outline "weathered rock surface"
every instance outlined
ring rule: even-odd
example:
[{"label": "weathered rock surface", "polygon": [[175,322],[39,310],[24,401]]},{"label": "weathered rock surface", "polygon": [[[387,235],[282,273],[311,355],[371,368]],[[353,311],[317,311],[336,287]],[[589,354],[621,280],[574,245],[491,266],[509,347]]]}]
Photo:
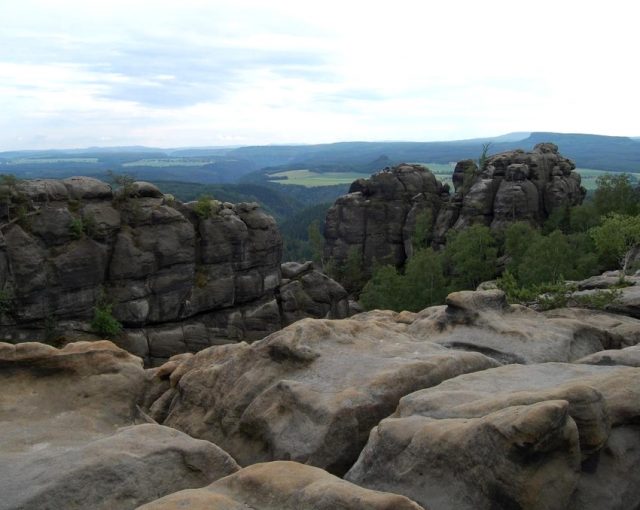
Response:
[{"label": "weathered rock surface", "polygon": [[243,465],[274,460],[292,460],[324,468],[333,473],[344,473],[356,459],[373,425],[393,411],[401,397],[420,388],[430,387],[459,374],[497,366],[495,361],[479,353],[450,350],[431,342],[418,340],[400,330],[407,324],[377,321],[371,317],[367,320],[302,320],[258,342],[210,348],[157,371],[156,386],[149,391],[157,397],[153,403],[148,402],[150,415],[158,422],[181,430],[193,436],[214,442],[227,451]]},{"label": "weathered rock surface", "polygon": [[281,265],[283,280],[278,290],[281,314],[286,324],[291,324],[301,319],[310,317],[336,319],[345,318],[350,315],[350,307],[347,293],[342,286],[315,268],[312,262],[302,264],[295,262],[288,262]]},{"label": "weathered rock surface", "polygon": [[[406,508],[503,510],[512,509],[622,510],[640,508],[640,371],[638,360],[640,320],[603,311],[568,309],[539,313],[522,306],[508,306],[501,290],[450,293],[445,304],[416,313],[375,310],[341,320],[303,319],[259,341],[215,346],[194,353],[177,354],[160,367],[143,371],[141,360],[107,342],[82,342],[59,349],[40,343],[0,344],[0,494],[0,508],[195,508]],[[311,265],[287,264],[280,269],[288,284],[315,273]],[[344,482],[311,465],[345,476]],[[312,291],[325,285],[313,275]],[[234,455],[244,470],[220,447]]]},{"label": "weathered rock surface", "polygon": [[333,510],[337,509],[354,510],[420,510],[422,507],[402,496],[364,489],[333,476],[320,469],[292,462],[279,461],[255,465],[245,468],[202,489],[184,490],[140,507],[140,510],[244,510],[250,508],[256,510]]},{"label": "weathered rock surface", "polygon": [[580,363],[598,365],[622,365],[640,368],[640,344],[620,349],[604,350],[577,360],[575,363]]},{"label": "weathered rock surface", "polygon": [[606,305],[604,309],[609,312],[635,318],[640,320],[640,275],[627,275],[621,283],[619,271],[610,271],[576,283],[579,290],[573,296],[593,296],[602,291],[615,289],[616,297],[614,301]]},{"label": "weathered rock surface", "polygon": [[61,351],[45,344],[25,343],[16,345],[0,344],[0,436],[0,508],[8,510],[27,509],[128,509],[178,490],[206,485],[237,470],[238,466],[230,456],[211,443],[195,439],[170,428],[148,423],[137,407],[146,382],[142,361],[106,341],[69,344]]},{"label": "weathered rock surface", "polygon": [[640,466],[640,368],[547,363],[535,365],[509,365],[451,379],[435,387],[419,391],[403,398],[393,416],[383,421],[373,430],[368,444],[346,478],[365,487],[401,493],[432,509],[487,509],[491,508],[556,509],[636,508],[640,503],[640,476],[637,470],[623,474],[626,469]]},{"label": "weathered rock surface", "polygon": [[[504,293],[499,290],[465,291],[452,293],[447,297],[446,305],[428,308],[416,314],[406,332],[416,338],[440,344],[449,348],[481,352],[503,363],[535,363],[551,361],[573,361],[601,350],[620,347],[623,339],[608,330],[609,324],[585,321],[578,317],[548,316],[520,305],[508,305]],[[636,336],[640,333],[640,322],[628,324],[627,334],[632,330]]]},{"label": "weathered rock surface", "polygon": [[623,315],[600,310],[596,310],[584,308],[562,308],[560,309],[553,309],[542,313],[546,317],[556,319],[566,319],[578,321],[588,327],[597,329],[606,337],[602,344],[604,349],[622,349],[640,344],[640,319]]},{"label": "weathered rock surface", "polygon": [[[361,179],[353,183],[348,194],[338,199],[327,214],[325,225],[325,259],[333,259],[338,266],[344,264],[350,253],[360,257],[365,271],[369,270],[374,260],[401,266],[412,253],[412,239],[417,235],[436,245],[444,244],[448,230],[480,224],[496,229],[502,229],[511,222],[524,221],[540,225],[556,209],[581,203],[585,195],[573,162],[561,156],[553,143],[537,144],[531,152],[517,150],[502,153],[489,157],[481,170],[472,160],[460,161],[453,172],[454,193],[450,195],[448,186],[439,182],[427,168],[417,165],[402,165],[382,171],[365,180]],[[417,217],[428,211],[427,222],[421,224],[428,232],[416,232]]]},{"label": "weathered rock surface", "polygon": [[20,182],[14,192],[27,212],[21,221],[8,221],[14,211],[4,211],[4,224],[0,226],[0,287],[5,313],[0,316],[0,339],[11,342],[38,341],[61,344],[69,340],[90,338],[93,313],[100,300],[111,303],[113,316],[125,326],[125,334],[115,340],[120,346],[141,357],[148,363],[159,364],[175,353],[198,350],[216,344],[259,339],[300,317],[345,317],[348,311],[340,285],[313,271],[288,282],[283,294],[290,299],[280,304],[282,240],[274,220],[254,204],[223,204],[216,201],[210,202],[210,211],[197,214],[194,204],[182,204],[166,197],[152,184],[137,181],[125,192],[114,192],[106,183],[86,177],[61,180],[37,180]]}]

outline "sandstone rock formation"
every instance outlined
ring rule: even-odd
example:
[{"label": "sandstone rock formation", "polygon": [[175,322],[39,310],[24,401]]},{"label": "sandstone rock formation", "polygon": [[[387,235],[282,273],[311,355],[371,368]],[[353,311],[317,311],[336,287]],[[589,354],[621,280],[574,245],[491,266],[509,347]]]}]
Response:
[{"label": "sandstone rock formation", "polygon": [[323,287],[310,290],[305,281],[322,278],[314,272],[302,276],[302,289],[292,292],[297,283],[288,282],[284,295],[298,297],[279,304],[282,243],[275,221],[255,204],[231,204],[212,201],[205,210],[198,210],[195,203],[183,204],[166,197],[153,184],[137,182],[116,193],[105,183],[88,177],[20,182],[12,192],[20,201],[20,215],[6,206],[0,233],[0,339],[12,342],[39,340],[54,343],[61,334],[68,339],[85,338],[92,333],[90,323],[96,307],[102,302],[110,304],[114,317],[124,325],[126,332],[116,340],[121,346],[155,365],[180,352],[195,351],[211,345],[261,338],[304,315],[345,317],[348,312],[337,285],[323,282]]},{"label": "sandstone rock formation", "polygon": [[348,194],[339,198],[327,214],[324,230],[325,242],[325,259],[332,259],[339,263],[344,263],[350,254],[360,257],[365,267],[376,260],[401,266],[406,258],[407,245],[411,245],[413,230],[407,223],[410,213],[414,222],[418,211],[429,211],[433,222],[448,195],[448,187],[443,185],[431,172],[419,165],[401,165],[390,169],[386,169],[374,175],[369,179],[359,179],[352,184]]},{"label": "sandstone rock formation", "polygon": [[[0,508],[188,508],[261,509],[384,508],[568,510],[627,509],[640,508],[640,320],[604,311],[568,308],[541,313],[523,307],[507,305],[502,291],[494,290],[450,293],[445,304],[416,313],[375,310],[341,320],[303,319],[259,341],[209,347],[197,353],[180,353],[161,366],[143,371],[141,360],[107,342],[81,342],[58,349],[40,343],[0,344],[0,494]],[[310,265],[286,265],[282,271],[288,282],[300,281],[291,299],[303,299],[298,292],[331,284],[318,277]],[[343,482],[318,467],[347,478]],[[333,313],[328,305],[320,313]],[[235,457],[243,469],[221,447]]]},{"label": "sandstone rock formation", "polygon": [[[489,157],[481,170],[472,160],[460,161],[453,172],[454,193],[450,195],[448,186],[439,182],[428,169],[419,165],[402,165],[382,171],[365,180],[361,179],[353,183],[348,194],[338,199],[327,215],[325,223],[325,259],[332,259],[339,265],[344,264],[350,254],[360,257],[364,269],[368,271],[374,260],[401,266],[412,253],[412,240],[416,235],[436,245],[444,244],[448,230],[480,224],[496,229],[504,228],[509,222],[526,221],[539,225],[556,209],[581,203],[586,191],[580,185],[580,176],[575,171],[575,164],[559,154],[557,145],[546,143],[536,145],[531,153],[518,150],[506,152]],[[428,232],[415,232],[418,216],[426,214]]]},{"label": "sandstone rock formation", "polygon": [[302,264],[295,262],[288,262],[281,265],[283,280],[278,290],[281,315],[285,324],[291,324],[301,319],[309,317],[337,319],[349,316],[351,312],[347,293],[343,287],[320,271],[316,270],[312,261]]},{"label": "sandstone rock formation", "polygon": [[146,383],[141,360],[105,341],[70,344],[61,350],[38,343],[0,344],[0,464],[0,508],[4,510],[33,509],[131,509],[143,503],[185,488],[200,487],[236,471],[239,467],[230,456],[211,443],[194,439],[176,430],[150,423],[136,406]]},{"label": "sandstone rock formation", "polygon": [[419,388],[429,387],[458,374],[497,366],[497,362],[479,353],[451,350],[431,342],[419,340],[401,331],[405,324],[377,321],[369,316],[368,320],[319,320],[305,319],[250,345],[244,343],[210,348],[178,362],[167,370],[159,369],[154,383],[160,387],[149,390],[155,396],[165,392],[151,404],[149,414],[158,422],[176,428],[196,437],[212,441],[227,451],[242,465],[273,460],[292,460],[324,468],[333,473],[343,474],[356,459],[373,425],[393,411],[401,397]]},{"label": "sandstone rock formation", "polygon": [[640,344],[620,349],[614,349],[601,351],[577,360],[576,363],[581,363],[599,365],[622,365],[640,368]]},{"label": "sandstone rock formation", "polygon": [[256,510],[332,510],[338,509],[359,510],[419,510],[423,508],[403,496],[367,490],[333,476],[320,469],[292,462],[281,461],[254,465],[243,469],[235,474],[222,479],[205,488],[181,491],[140,507],[140,510],[242,510],[250,508]]},{"label": "sandstone rock formation", "polygon": [[640,466],[640,368],[550,363],[530,365],[511,365],[457,377],[432,388],[419,391],[403,398],[393,416],[383,421],[373,430],[368,444],[346,478],[365,487],[401,493],[433,509],[487,509],[494,508],[553,509],[614,509],[635,508],[640,504],[640,476],[638,471],[626,472],[631,466]]},{"label": "sandstone rock formation", "polygon": [[[625,276],[622,282],[618,271],[610,271],[577,283],[578,291],[574,293],[574,296],[593,296],[600,291],[605,290],[615,289],[616,295],[615,300],[605,306],[606,311],[625,316],[640,319],[640,273]],[[621,283],[625,286],[620,287]]]},{"label": "sandstone rock formation", "polygon": [[[630,318],[621,318],[601,313],[572,311],[565,313],[540,313],[520,305],[508,305],[503,292],[499,290],[463,291],[450,294],[446,300],[446,305],[428,308],[416,314],[406,332],[418,339],[436,343],[451,348],[481,352],[504,363],[534,363],[552,361],[573,361],[602,350],[632,345],[640,341],[640,321]],[[594,320],[585,320],[583,315],[592,314]],[[621,330],[614,329],[622,322]]]}]

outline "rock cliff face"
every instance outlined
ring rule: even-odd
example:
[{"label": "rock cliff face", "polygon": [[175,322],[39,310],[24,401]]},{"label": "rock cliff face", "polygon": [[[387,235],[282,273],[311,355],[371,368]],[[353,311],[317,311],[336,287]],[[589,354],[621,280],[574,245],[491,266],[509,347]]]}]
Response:
[{"label": "rock cliff face", "polygon": [[342,264],[350,256],[356,256],[369,266],[374,260],[399,265],[405,261],[413,236],[416,217],[420,211],[428,212],[432,222],[448,199],[448,186],[443,185],[431,172],[419,165],[401,165],[390,169],[386,169],[374,175],[369,179],[360,179],[352,183],[348,194],[339,198],[327,214],[324,231],[325,241],[325,259],[330,259]]},{"label": "rock cliff face", "polygon": [[[299,302],[306,296],[304,311],[297,309],[290,299],[285,302],[287,312],[283,314],[280,300],[282,240],[274,220],[254,204],[209,203],[207,208],[198,211],[195,203],[183,204],[166,197],[150,183],[136,183],[115,194],[109,185],[94,179],[82,177],[62,180],[25,181],[6,190],[0,238],[0,284],[3,313],[0,329],[0,338],[12,342],[36,340],[53,342],[63,333],[68,338],[87,337],[96,307],[110,307],[114,317],[123,324],[125,331],[117,340],[122,347],[152,363],[158,363],[179,352],[195,351],[214,344],[261,338],[303,315],[346,317],[346,294],[334,289],[327,296],[317,287],[313,297],[305,294],[304,283],[296,294]],[[305,274],[294,275],[308,280],[315,271],[308,267]]]},{"label": "rock cliff face", "polygon": [[[417,235],[437,245],[444,243],[449,230],[480,224],[496,229],[503,228],[511,222],[522,221],[540,224],[557,208],[580,204],[585,194],[573,162],[559,154],[557,145],[547,143],[536,145],[532,153],[519,150],[506,152],[489,157],[481,170],[472,160],[462,161],[457,164],[452,177],[454,192],[450,194],[449,186],[439,182],[427,168],[417,165],[402,165],[384,170],[365,180],[361,179],[353,183],[348,194],[338,199],[327,215],[325,223],[325,257],[343,265],[350,254],[359,257],[365,270],[376,260],[401,266],[412,253],[412,238]],[[428,232],[416,232],[416,225]]]}]

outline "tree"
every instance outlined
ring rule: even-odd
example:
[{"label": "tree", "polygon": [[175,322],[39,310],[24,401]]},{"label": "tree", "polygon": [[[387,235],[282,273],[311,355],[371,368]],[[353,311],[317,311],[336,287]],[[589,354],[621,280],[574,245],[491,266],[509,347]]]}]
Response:
[{"label": "tree", "polygon": [[528,247],[540,237],[539,231],[526,222],[517,222],[511,224],[505,229],[504,236],[504,251],[508,258],[507,269],[515,276],[517,276],[518,268],[528,249]]},{"label": "tree", "polygon": [[321,232],[318,220],[313,220],[307,229],[309,245],[310,245],[312,260],[320,265],[322,264],[324,243],[324,238]]},{"label": "tree", "polygon": [[448,235],[445,251],[445,257],[451,273],[453,288],[458,289],[475,289],[481,282],[492,279],[496,274],[497,252],[496,243],[488,227],[480,225],[475,225],[457,232],[452,232]]},{"label": "tree", "polygon": [[566,205],[553,209],[544,224],[543,231],[546,234],[559,230],[565,234],[571,232],[571,219],[572,211],[570,206],[567,203]]},{"label": "tree", "polygon": [[590,229],[598,225],[600,221],[600,217],[594,203],[590,201],[574,207],[570,209],[570,231],[574,233],[586,232]]},{"label": "tree", "polygon": [[478,166],[480,173],[484,170],[488,160],[488,153],[489,149],[492,145],[490,141],[486,143],[482,144],[482,149],[481,154],[478,160]]},{"label": "tree", "polygon": [[524,286],[529,286],[537,284],[557,282],[570,274],[572,270],[573,254],[567,238],[561,231],[557,230],[546,236],[537,236],[529,246],[517,268],[517,275],[519,283]]},{"label": "tree", "polygon": [[341,284],[351,294],[358,295],[366,282],[362,260],[362,253],[358,246],[351,246],[348,250],[346,259],[342,261],[338,261],[332,258],[328,261],[324,268],[326,273]]},{"label": "tree", "polygon": [[406,291],[404,288],[404,280],[393,265],[383,265],[375,268],[371,278],[364,287],[360,295],[360,302],[364,308],[368,310],[377,309],[387,309],[401,311],[404,307],[402,299]]},{"label": "tree", "polygon": [[634,215],[640,212],[639,205],[639,195],[637,190],[633,187],[631,175],[625,174],[620,174],[616,175],[608,174],[596,178],[597,188],[594,193],[593,201],[598,214],[602,216],[611,213],[618,213],[624,215]]},{"label": "tree", "polygon": [[616,213],[610,213],[604,220],[600,226],[592,228],[589,232],[595,243],[598,252],[602,261],[610,267],[614,264],[621,268],[623,276],[626,272],[628,267],[631,249],[640,243],[640,216],[628,216]]},{"label": "tree", "polygon": [[443,303],[447,291],[447,285],[443,270],[442,256],[430,248],[417,251],[407,263],[404,274],[399,273],[396,268],[390,265],[379,266],[374,269],[373,276],[365,286],[360,296],[360,302],[367,309],[389,309],[397,311],[419,311],[431,305]]},{"label": "tree", "polygon": [[430,305],[443,303],[447,293],[447,283],[444,275],[442,255],[429,248],[418,250],[408,262],[405,270],[404,279],[406,291],[404,293],[405,298],[404,309],[411,311],[419,311]]}]

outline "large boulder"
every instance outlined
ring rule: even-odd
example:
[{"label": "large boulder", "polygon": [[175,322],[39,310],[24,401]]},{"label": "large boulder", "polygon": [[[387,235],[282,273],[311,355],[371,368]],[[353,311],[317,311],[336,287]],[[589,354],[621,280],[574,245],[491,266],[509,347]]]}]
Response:
[{"label": "large boulder", "polygon": [[535,365],[511,365],[460,376],[403,398],[394,414],[373,430],[368,444],[346,478],[364,487],[401,493],[432,509],[485,509],[496,508],[557,509],[636,508],[640,503],[640,476],[637,471],[621,474],[631,466],[640,466],[640,438],[638,427],[640,412],[640,368],[547,363]]},{"label": "large boulder", "polygon": [[295,262],[288,262],[281,265],[283,280],[279,288],[279,302],[281,307],[283,321],[287,324],[291,324],[303,318],[310,317],[337,319],[346,318],[350,313],[348,295],[345,289],[335,281],[316,269],[312,261],[302,264]]},{"label": "large boulder", "polygon": [[109,342],[71,343],[62,349],[36,343],[0,344],[0,434],[3,439],[0,445],[0,508],[10,510],[26,508],[52,509],[130,509],[169,493],[186,488],[200,487],[236,471],[239,467],[230,456],[209,442],[194,439],[181,432],[151,423],[138,408],[146,380],[141,360]]},{"label": "large boulder", "polygon": [[343,474],[356,459],[373,425],[393,411],[401,397],[419,388],[429,387],[458,374],[497,366],[497,362],[479,353],[450,350],[431,342],[418,340],[402,331],[403,324],[370,319],[366,320],[329,320],[305,319],[250,345],[244,343],[210,348],[157,373],[155,395],[162,395],[149,402],[150,414],[156,421],[220,445],[243,465],[274,460],[292,460],[324,468],[333,473]]},{"label": "large boulder", "polygon": [[421,510],[422,507],[402,496],[364,489],[333,476],[320,469],[292,462],[281,461],[254,465],[201,489],[184,490],[142,506],[139,510],[242,510],[250,508],[256,510],[333,510],[337,509],[354,510]]}]

